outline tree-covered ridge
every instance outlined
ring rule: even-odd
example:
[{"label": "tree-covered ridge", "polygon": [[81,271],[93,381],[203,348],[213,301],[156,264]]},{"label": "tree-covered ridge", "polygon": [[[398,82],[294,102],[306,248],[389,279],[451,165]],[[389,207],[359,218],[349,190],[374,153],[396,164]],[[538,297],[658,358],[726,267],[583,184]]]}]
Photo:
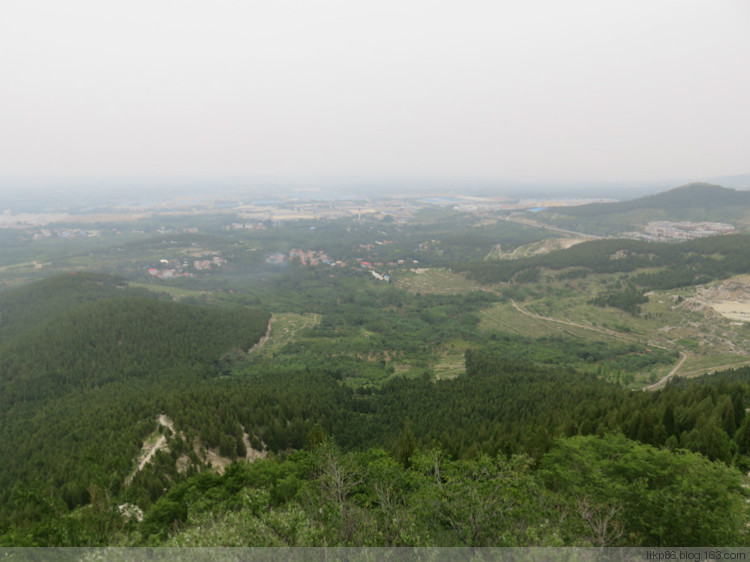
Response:
[{"label": "tree-covered ridge", "polygon": [[[482,283],[494,283],[520,281],[518,277],[545,269],[559,271],[575,268],[576,275],[581,275],[585,272],[606,274],[621,273],[632,274],[632,283],[646,290],[665,289],[709,282],[714,279],[722,279],[734,274],[750,272],[750,235],[737,234],[698,239],[682,243],[658,243],[619,239],[597,240],[581,244],[545,255],[495,262],[475,262],[455,265],[455,269],[467,272],[470,277]],[[636,273],[639,269],[659,267],[659,271]]]},{"label": "tree-covered ridge", "polygon": [[19,402],[56,396],[74,389],[96,386],[133,377],[145,377],[166,371],[195,370],[204,369],[226,352],[234,348],[247,351],[265,332],[269,315],[264,312],[237,308],[228,310],[161,301],[152,298],[122,297],[81,304],[38,325],[2,348],[0,367],[1,404],[6,406]]},{"label": "tree-covered ridge", "polygon": [[[234,492],[209,494],[225,508],[201,504],[206,487],[223,486],[221,478],[203,478],[202,485],[188,483],[158,502],[140,530],[145,536],[166,538],[175,526],[185,529],[168,539],[170,545],[231,544],[290,545],[342,544],[437,545],[653,545],[746,544],[746,503],[740,473],[710,458],[747,465],[745,438],[748,421],[744,414],[750,370],[734,371],[694,384],[683,380],[658,393],[633,393],[569,371],[547,371],[502,361],[496,354],[476,353],[468,359],[468,376],[454,381],[395,381],[368,397],[344,400],[359,413],[344,420],[334,414],[322,418],[344,450],[320,444],[313,425],[304,441],[315,453],[298,455],[279,465],[262,464],[245,473],[239,466],[225,481]],[[371,441],[390,444],[391,458],[376,450],[361,451]],[[696,450],[709,457],[680,451],[680,447]]]},{"label": "tree-covered ridge", "polygon": [[149,296],[154,299],[155,294],[141,289],[130,288],[124,278],[98,273],[78,273],[60,275],[0,293],[0,344],[5,343],[10,338],[23,335],[25,330],[49,320],[58,314],[69,311],[72,307],[82,303],[93,302],[107,298],[130,296]]},{"label": "tree-covered ridge", "polygon": [[51,494],[41,505],[65,509],[89,501],[91,485],[116,489],[130,470],[145,436],[153,430],[153,421],[164,404],[158,400],[222,373],[223,355],[242,356],[267,330],[269,313],[243,308],[224,309],[161,300],[148,291],[128,289],[121,279],[100,275],[65,275],[2,294],[3,324],[10,336],[0,344],[0,457],[4,459],[0,472],[0,519],[12,512],[17,518],[35,518],[40,507],[38,499],[22,499],[30,482],[46,482]]},{"label": "tree-covered ridge", "polygon": [[419,443],[427,447],[439,445],[455,457],[470,456],[480,451],[493,455],[498,452],[535,454],[544,450],[555,437],[585,434],[622,433],[632,439],[657,446],[688,449],[702,453],[713,460],[746,465],[750,430],[744,408],[750,399],[750,368],[738,370],[743,381],[730,384],[718,377],[715,385],[697,385],[670,386],[664,391],[650,393],[634,392],[570,370],[533,367],[529,364],[507,361],[494,352],[473,352],[467,356],[467,376],[433,385],[426,381],[394,381],[373,397],[375,415],[370,427],[381,427],[394,433],[408,419]]}]

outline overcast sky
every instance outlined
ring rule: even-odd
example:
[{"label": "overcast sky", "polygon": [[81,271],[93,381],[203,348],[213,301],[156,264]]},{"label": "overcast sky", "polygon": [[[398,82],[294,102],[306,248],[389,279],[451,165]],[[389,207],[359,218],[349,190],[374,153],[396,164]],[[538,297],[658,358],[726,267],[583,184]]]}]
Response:
[{"label": "overcast sky", "polygon": [[750,3],[746,0],[500,0],[489,1],[395,0],[360,1],[282,0],[0,0],[0,175],[4,189],[27,182],[43,182],[237,179],[314,184],[355,180],[394,182],[540,182],[544,183],[674,181],[750,173]]}]

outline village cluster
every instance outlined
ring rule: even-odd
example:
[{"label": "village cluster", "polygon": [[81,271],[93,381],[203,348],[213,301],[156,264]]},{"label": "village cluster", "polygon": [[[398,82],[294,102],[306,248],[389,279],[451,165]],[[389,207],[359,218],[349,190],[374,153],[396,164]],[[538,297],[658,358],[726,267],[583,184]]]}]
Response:
[{"label": "village cluster", "polygon": [[[266,263],[279,265],[288,262],[298,261],[301,265],[315,267],[323,265],[334,267],[346,267],[348,263],[342,260],[336,260],[329,258],[325,252],[314,250],[304,250],[296,248],[290,250],[287,254],[276,252],[269,254],[266,259]],[[382,268],[384,264],[360,260],[353,267],[370,271],[371,274],[377,279],[386,282],[390,282],[390,273],[379,273],[376,268]],[[385,264],[391,266],[404,265],[404,260],[398,260],[399,263],[393,263]],[[372,249],[373,245],[369,244],[364,244],[359,246],[363,249]]]},{"label": "village cluster", "polygon": [[722,234],[732,233],[736,228],[731,224],[714,222],[693,222],[685,221],[681,222],[659,221],[653,221],[648,223],[645,229],[645,233],[641,233],[638,237],[653,241],[666,240],[687,240]]},{"label": "village cluster", "polygon": [[158,266],[153,266],[148,268],[149,275],[162,279],[171,279],[179,277],[189,277],[193,275],[197,272],[208,272],[221,267],[226,264],[226,260],[217,252],[203,252],[201,254],[173,260],[161,259]]}]

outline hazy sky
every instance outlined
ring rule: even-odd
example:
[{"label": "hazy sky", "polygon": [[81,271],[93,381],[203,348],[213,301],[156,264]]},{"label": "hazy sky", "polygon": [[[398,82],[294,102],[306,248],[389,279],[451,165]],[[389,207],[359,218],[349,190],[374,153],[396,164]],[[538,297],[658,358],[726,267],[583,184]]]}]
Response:
[{"label": "hazy sky", "polygon": [[395,0],[360,1],[280,0],[0,0],[0,173],[3,189],[25,182],[68,182],[104,179],[184,179],[189,181],[231,178],[311,184],[357,179],[373,181],[540,182],[688,180],[750,172],[750,3],[746,0],[500,0],[489,1]]}]

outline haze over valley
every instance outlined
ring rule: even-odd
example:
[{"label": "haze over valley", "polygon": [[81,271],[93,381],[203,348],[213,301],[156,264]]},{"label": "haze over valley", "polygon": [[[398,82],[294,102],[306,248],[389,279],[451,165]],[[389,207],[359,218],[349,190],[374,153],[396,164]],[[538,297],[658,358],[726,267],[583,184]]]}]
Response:
[{"label": "haze over valley", "polygon": [[[750,4],[741,0],[460,2],[208,1],[6,0],[0,8],[0,558],[53,555],[13,547],[142,547],[105,551],[60,551],[62,557],[139,559],[156,556],[377,558],[505,556],[479,547],[590,547],[554,553],[596,558],[618,553],[604,547],[640,547],[625,554],[652,560],[655,552],[739,560],[750,555],[750,185],[747,133],[750,128]],[[314,547],[310,550],[156,550],[195,547]],[[547,559],[549,550],[505,552]],[[420,550],[337,550],[411,546]]]}]

